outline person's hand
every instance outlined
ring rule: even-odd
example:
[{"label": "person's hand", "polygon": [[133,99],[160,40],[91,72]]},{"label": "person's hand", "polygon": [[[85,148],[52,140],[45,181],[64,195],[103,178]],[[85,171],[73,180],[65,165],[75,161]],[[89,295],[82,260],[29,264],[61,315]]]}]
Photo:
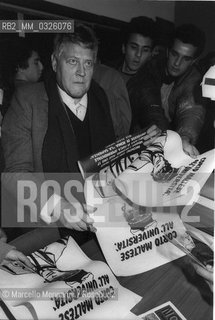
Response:
[{"label": "person's hand", "polygon": [[86,231],[86,230],[90,231],[95,232],[96,230],[93,226],[94,219],[90,218],[89,214],[94,212],[95,208],[85,205],[82,206],[78,201],[71,203],[62,198],[61,203],[61,211],[60,220],[63,225],[67,228],[72,229],[74,229],[78,231]]},{"label": "person's hand", "polygon": [[156,125],[153,125],[151,126],[147,129],[146,134],[143,138],[144,140],[144,145],[147,146],[148,146],[153,143],[156,138],[161,135],[162,130],[157,127]]},{"label": "person's hand", "polygon": [[27,257],[21,252],[15,249],[11,249],[6,255],[3,262],[5,263],[11,261],[19,261],[23,263],[27,266],[32,269],[35,269],[34,265],[33,265]]},{"label": "person's hand", "polygon": [[184,137],[182,137],[182,143],[183,151],[188,155],[193,158],[197,158],[195,157],[199,155],[199,153],[195,146],[190,143],[188,138]]},{"label": "person's hand", "polygon": [[202,276],[205,279],[211,290],[212,292],[213,290],[213,267],[211,265],[207,265],[206,268],[208,269],[206,269],[195,263],[192,263],[194,268],[198,275]]}]

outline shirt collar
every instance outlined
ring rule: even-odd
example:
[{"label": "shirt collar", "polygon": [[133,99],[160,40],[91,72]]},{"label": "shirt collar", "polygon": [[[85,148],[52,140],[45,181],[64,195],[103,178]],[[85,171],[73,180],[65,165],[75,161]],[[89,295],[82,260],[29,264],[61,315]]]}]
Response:
[{"label": "shirt collar", "polygon": [[57,85],[60,95],[64,103],[76,116],[76,111],[77,107],[81,104],[83,106],[87,109],[87,93],[85,93],[85,94],[78,103],[75,104],[75,99],[74,99],[70,96]]}]

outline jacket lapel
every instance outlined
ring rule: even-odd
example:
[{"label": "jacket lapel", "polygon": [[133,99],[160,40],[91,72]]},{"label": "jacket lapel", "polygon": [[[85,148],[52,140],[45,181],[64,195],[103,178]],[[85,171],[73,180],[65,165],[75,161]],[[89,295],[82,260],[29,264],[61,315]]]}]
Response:
[{"label": "jacket lapel", "polygon": [[48,94],[49,100],[49,108],[48,113],[49,125],[55,126],[55,134],[58,134],[59,136],[57,140],[60,141],[61,146],[59,147],[65,149],[67,168],[70,172],[77,172],[77,168],[78,152],[76,140],[74,132],[71,123],[67,114],[66,107],[62,101],[59,93],[55,79],[51,78],[46,84],[46,89]]},{"label": "jacket lapel", "polygon": [[108,100],[103,90],[97,83],[92,80],[91,87],[88,93],[88,100],[89,116],[90,130],[91,140],[92,152],[94,153],[102,149],[109,144],[115,141],[115,136],[111,117],[110,112]]}]

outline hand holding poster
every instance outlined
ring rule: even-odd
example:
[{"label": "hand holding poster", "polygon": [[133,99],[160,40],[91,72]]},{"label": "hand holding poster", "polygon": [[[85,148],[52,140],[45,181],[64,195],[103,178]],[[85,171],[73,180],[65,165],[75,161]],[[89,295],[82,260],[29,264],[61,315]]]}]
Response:
[{"label": "hand holding poster", "polygon": [[[71,237],[67,239],[62,239],[46,247],[31,254],[30,258],[37,270],[33,272],[28,269],[22,268],[15,263],[11,263],[0,270],[0,279],[1,297],[10,311],[15,316],[17,320],[47,320],[62,319],[60,320],[75,319],[102,319],[105,313],[106,319],[124,319],[134,305],[140,300],[139,296],[120,286],[120,285],[106,264],[102,262],[90,260],[82,251]],[[7,319],[3,312],[0,316],[1,320]],[[125,306],[124,300],[128,301]]]}]

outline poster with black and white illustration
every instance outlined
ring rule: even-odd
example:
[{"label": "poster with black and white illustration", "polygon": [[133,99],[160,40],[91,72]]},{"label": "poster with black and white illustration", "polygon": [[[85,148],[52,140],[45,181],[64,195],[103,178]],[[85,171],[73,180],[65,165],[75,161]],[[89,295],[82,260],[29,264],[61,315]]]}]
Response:
[{"label": "poster with black and white illustration", "polygon": [[[71,237],[57,241],[44,248],[33,253],[29,256],[36,269],[34,272],[20,265],[16,262],[1,267],[0,272],[0,287],[1,297],[8,308],[17,320],[49,320],[59,319],[63,320],[72,319],[102,319],[105,313],[106,319],[124,319],[134,305],[140,300],[139,296],[124,288],[120,285],[108,267],[104,262],[90,260],[82,251],[73,239]],[[1,320],[8,318],[4,315],[0,314]]]},{"label": "poster with black and white illustration", "polygon": [[[141,150],[134,160],[126,167],[128,161],[126,157],[120,157],[115,163],[88,177],[85,183],[85,195],[87,204],[98,208],[91,216],[95,221],[94,225],[97,229],[96,234],[104,254],[109,265],[117,276],[133,275],[152,269],[183,256],[181,251],[168,242],[167,238],[184,238],[184,242],[192,243],[177,212],[177,207],[183,205],[192,205],[198,198],[201,188],[208,178],[214,167],[214,149],[195,158],[191,158],[183,152],[181,138],[177,133],[169,130],[156,139],[150,146]],[[116,175],[117,167],[125,168],[120,174]]]},{"label": "poster with black and white illustration", "polygon": [[133,135],[129,135],[120,139],[113,143],[107,146],[102,150],[84,159],[81,159],[78,163],[81,172],[83,177],[85,178],[93,174],[109,167],[110,171],[115,176],[119,175],[125,168],[137,158],[141,151],[147,149],[144,145],[144,138],[147,134],[146,129],[138,133]]},{"label": "poster with black and white illustration", "polygon": [[94,224],[97,230],[96,235],[102,249],[107,262],[116,276],[126,276],[133,275],[148,271],[169,262],[179,258],[185,255],[182,251],[175,247],[168,239],[176,239],[191,248],[195,245],[187,232],[177,212],[173,213],[155,212],[148,210],[139,210],[125,202],[119,197],[115,197],[114,199],[110,199],[98,208],[93,217],[95,222]]},{"label": "poster with black and white illustration", "polygon": [[[100,171],[93,174],[86,179],[85,188],[85,195],[88,203],[95,206],[101,202],[100,197],[104,199],[114,196],[119,195],[126,197],[135,204],[143,206],[157,207],[162,206],[169,206],[190,205],[197,201],[200,190],[208,178],[215,167],[215,149],[212,150],[193,158],[184,153],[180,136],[175,131],[167,130],[160,135],[152,144],[147,147],[143,146],[137,150],[133,151],[128,150],[122,154],[118,153],[114,154],[116,158],[106,167],[102,166]],[[89,171],[82,175],[87,176],[91,170],[88,167]],[[93,158],[100,159],[96,156],[92,156],[88,166]],[[104,149],[103,154],[106,154]]]}]

